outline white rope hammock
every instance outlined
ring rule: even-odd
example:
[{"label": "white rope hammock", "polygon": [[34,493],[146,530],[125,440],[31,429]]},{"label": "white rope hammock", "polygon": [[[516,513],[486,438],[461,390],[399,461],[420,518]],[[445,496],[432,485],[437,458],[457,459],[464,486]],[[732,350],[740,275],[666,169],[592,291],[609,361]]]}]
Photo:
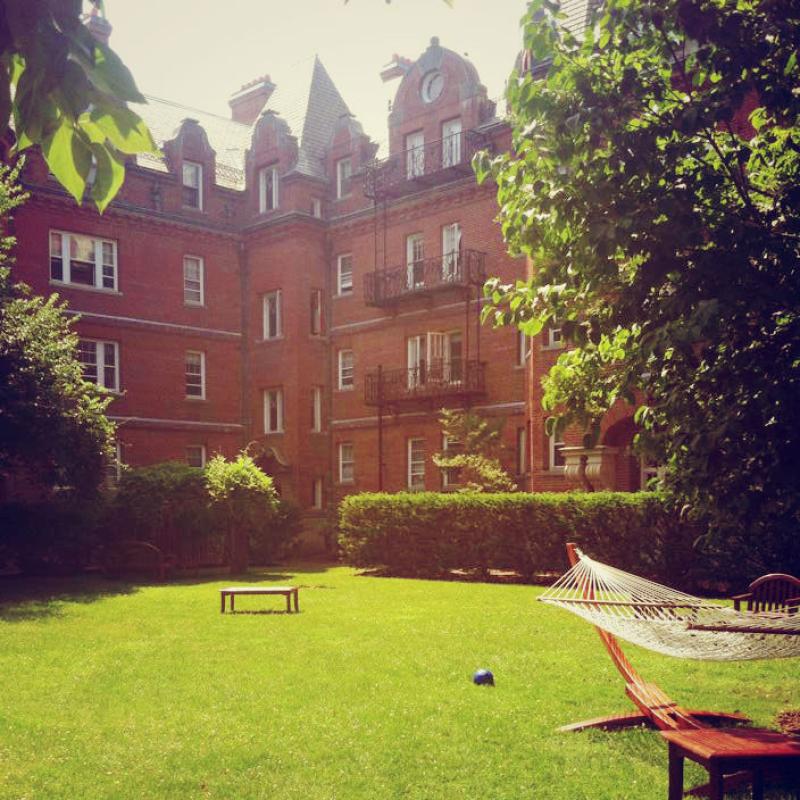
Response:
[{"label": "white rope hammock", "polygon": [[613,635],[651,650],[676,657],[718,661],[800,657],[800,613],[743,613],[675,590],[597,562],[582,554],[577,563],[539,598],[543,602],[566,609]]}]

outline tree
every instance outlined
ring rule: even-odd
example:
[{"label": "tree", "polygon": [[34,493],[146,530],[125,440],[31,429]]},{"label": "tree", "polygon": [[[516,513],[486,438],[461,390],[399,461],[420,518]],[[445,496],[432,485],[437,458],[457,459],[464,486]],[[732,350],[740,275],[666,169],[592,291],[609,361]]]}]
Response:
[{"label": "tree", "polygon": [[589,444],[597,440],[601,416],[617,400],[638,404],[639,446],[665,463],[668,494],[683,510],[709,524],[710,542],[723,547],[740,540],[744,552],[774,565],[800,562],[800,490],[800,100],[797,44],[800,39],[800,8],[790,0],[607,0],[594,12],[581,41],[568,32],[556,2],[533,0],[524,22],[524,37],[535,66],[532,74],[513,76],[508,93],[514,125],[514,155],[475,163],[480,180],[491,175],[497,182],[503,231],[512,252],[528,254],[536,270],[532,280],[512,286],[489,282],[487,317],[497,324],[517,324],[531,336],[556,319],[570,346],[544,381],[544,406],[555,411],[554,425],[581,425]]},{"label": "tree", "polygon": [[492,423],[474,412],[446,409],[440,411],[440,423],[445,441],[452,443],[451,448],[432,456],[436,466],[458,476],[458,482],[461,491],[516,492],[516,484],[500,465],[499,454],[502,449],[502,420]]},{"label": "tree", "polygon": [[[84,490],[96,487],[102,478],[106,459],[111,456],[114,427],[104,414],[111,397],[104,391],[84,380],[81,366],[76,359],[77,337],[72,328],[72,320],[64,312],[65,304],[54,295],[47,299],[31,296],[27,286],[12,283],[9,266],[14,239],[7,236],[0,239],[0,473],[9,473],[24,468],[43,485],[71,486]],[[15,182],[19,171],[0,166],[0,219],[7,223],[10,212],[24,201],[25,197]]]},{"label": "tree", "polygon": [[[0,10],[0,136],[6,136],[12,118],[18,153],[34,145],[39,146],[51,172],[79,204],[83,198],[91,169],[95,171],[90,193],[91,199],[102,213],[124,182],[126,157],[141,152],[155,152],[157,146],[142,119],[126,106],[128,102],[142,103],[147,102],[137,89],[129,71],[110,47],[94,38],[81,19],[82,0],[1,0]],[[102,11],[102,0],[90,0],[95,12]]]},{"label": "tree", "polygon": [[210,460],[205,471],[207,489],[212,504],[220,513],[220,517],[226,524],[228,536],[231,574],[238,574],[247,570],[249,562],[250,539],[257,539],[264,528],[270,526],[279,512],[279,499],[271,478],[261,471],[249,455],[242,453],[235,460],[228,462],[220,454]]}]

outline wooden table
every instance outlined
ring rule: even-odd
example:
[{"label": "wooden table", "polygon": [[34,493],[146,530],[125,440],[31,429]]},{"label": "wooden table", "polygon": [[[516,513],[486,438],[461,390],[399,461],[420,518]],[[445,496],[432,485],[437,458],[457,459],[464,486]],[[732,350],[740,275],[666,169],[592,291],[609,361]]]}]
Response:
[{"label": "wooden table", "polygon": [[235,612],[235,597],[238,595],[283,595],[286,599],[286,609],[287,613],[291,613],[292,609],[292,597],[294,602],[294,611],[299,613],[298,587],[287,586],[254,587],[240,586],[223,588],[220,590],[221,600],[221,613],[225,613],[226,607],[226,598],[230,597],[230,611]]},{"label": "wooden table", "polygon": [[689,758],[705,767],[709,774],[709,800],[724,800],[724,777],[743,770],[752,773],[753,791],[753,800],[763,800],[764,769],[775,769],[800,776],[800,741],[783,734],[767,730],[742,728],[738,729],[700,729],[660,732],[669,744],[669,800],[683,800],[683,772],[684,758]]}]

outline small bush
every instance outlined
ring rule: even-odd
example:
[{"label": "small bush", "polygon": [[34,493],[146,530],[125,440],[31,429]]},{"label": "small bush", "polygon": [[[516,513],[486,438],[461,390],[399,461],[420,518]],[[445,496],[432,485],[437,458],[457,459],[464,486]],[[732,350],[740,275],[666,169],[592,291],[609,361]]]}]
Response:
[{"label": "small bush", "polygon": [[249,562],[250,542],[254,539],[275,544],[270,538],[270,532],[280,534],[274,527],[279,512],[279,499],[270,477],[260,470],[251,457],[243,453],[233,461],[226,461],[223,456],[216,456],[208,463],[205,473],[205,486],[211,501],[211,506],[226,531],[229,545],[231,572],[236,573],[246,570]]},{"label": "small bush", "polygon": [[347,561],[358,567],[385,567],[399,575],[430,576],[454,569],[469,569],[485,572],[491,569],[515,570],[527,578],[543,572],[561,572],[567,567],[565,544],[573,540],[591,557],[625,570],[683,586],[691,586],[703,577],[704,565],[698,561],[692,545],[697,534],[668,511],[655,493],[472,493],[450,494],[435,493],[363,494],[347,496],[340,505],[340,545]]}]

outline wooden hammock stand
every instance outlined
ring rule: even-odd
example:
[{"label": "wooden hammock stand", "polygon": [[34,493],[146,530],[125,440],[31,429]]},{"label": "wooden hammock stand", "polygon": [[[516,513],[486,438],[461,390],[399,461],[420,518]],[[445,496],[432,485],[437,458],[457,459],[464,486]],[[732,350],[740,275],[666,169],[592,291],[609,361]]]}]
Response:
[{"label": "wooden hammock stand", "polygon": [[[684,708],[668,696],[657,684],[645,680],[639,675],[625,655],[616,637],[600,628],[596,629],[614,664],[624,679],[626,695],[638,709],[640,713],[619,714],[601,717],[574,723],[561,727],[559,731],[574,732],[594,728],[610,730],[642,725],[648,725],[664,731],[702,729],[714,724],[738,724],[750,721],[747,717],[738,713],[728,713]],[[567,552],[571,567],[579,562],[577,544],[567,543]],[[596,602],[587,587],[586,602]],[[658,605],[669,606],[665,603]]]}]

